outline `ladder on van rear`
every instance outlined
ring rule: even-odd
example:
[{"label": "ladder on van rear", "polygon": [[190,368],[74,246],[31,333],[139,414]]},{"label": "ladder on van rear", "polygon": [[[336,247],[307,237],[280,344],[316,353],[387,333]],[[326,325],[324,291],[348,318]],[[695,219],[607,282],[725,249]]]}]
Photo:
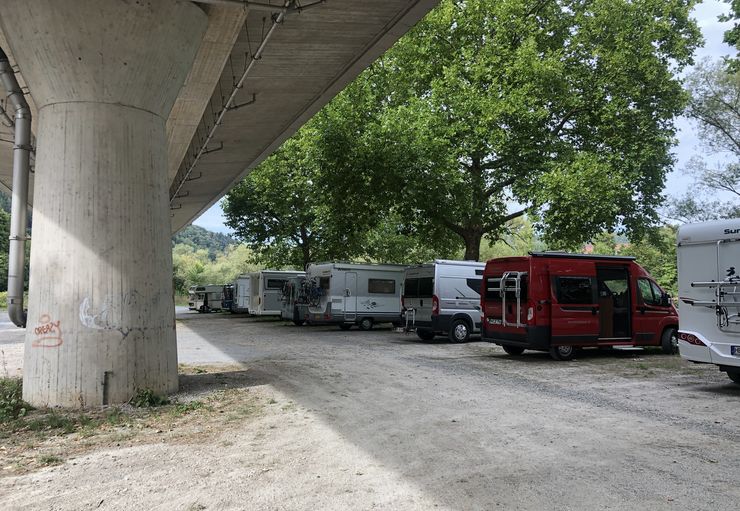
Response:
[{"label": "ladder on van rear", "polygon": [[[489,278],[487,282],[487,291],[493,293],[498,293],[501,298],[501,325],[507,327],[512,327],[521,328],[526,326],[521,320],[521,306],[522,278],[526,276],[528,272],[511,271],[503,273],[501,277]],[[513,293],[515,298],[516,318],[516,322],[512,323],[506,320],[507,293]]]}]

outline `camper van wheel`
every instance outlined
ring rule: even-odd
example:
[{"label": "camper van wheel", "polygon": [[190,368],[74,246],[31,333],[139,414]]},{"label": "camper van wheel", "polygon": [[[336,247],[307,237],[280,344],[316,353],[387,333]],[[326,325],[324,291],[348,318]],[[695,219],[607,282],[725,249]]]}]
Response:
[{"label": "camper van wheel", "polygon": [[661,339],[661,346],[663,354],[673,354],[677,353],[678,343],[677,332],[675,328],[671,327],[666,329],[663,333]]},{"label": "camper van wheel", "polygon": [[520,355],[524,352],[524,348],[521,347],[504,345],[502,347],[507,354],[512,356],[516,356]]},{"label": "camper van wheel", "polygon": [[558,346],[550,348],[550,354],[553,359],[560,361],[567,361],[573,359],[575,352],[575,348],[572,346]]},{"label": "camper van wheel", "polygon": [[736,384],[740,385],[740,371],[728,371],[727,374],[730,379]]},{"label": "camper van wheel", "polygon": [[350,323],[341,323],[339,326],[341,330],[349,330],[352,326],[352,324]]},{"label": "camper van wheel", "polygon": [[430,330],[421,329],[417,329],[416,332],[418,337],[423,340],[426,341],[430,341],[434,339],[435,335],[434,331]]},{"label": "camper van wheel", "polygon": [[454,321],[451,328],[449,332],[449,338],[451,342],[458,343],[463,343],[468,341],[470,336],[470,330],[467,322],[463,319],[459,319]]},{"label": "camper van wheel", "polygon": [[368,331],[372,329],[373,327],[373,322],[372,318],[363,318],[359,323],[359,329],[363,331]]}]

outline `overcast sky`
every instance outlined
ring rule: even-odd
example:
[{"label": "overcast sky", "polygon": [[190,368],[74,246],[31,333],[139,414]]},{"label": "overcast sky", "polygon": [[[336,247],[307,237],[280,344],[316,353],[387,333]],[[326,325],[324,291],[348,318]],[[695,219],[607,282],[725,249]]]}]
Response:
[{"label": "overcast sky", "polygon": [[[724,31],[730,27],[732,23],[720,23],[717,19],[719,14],[727,12],[729,7],[726,3],[716,0],[706,0],[694,8],[694,16],[700,27],[705,39],[705,45],[697,51],[696,62],[703,62],[718,59],[723,56],[735,54],[733,49],[722,42]],[[698,140],[695,135],[696,128],[688,119],[681,118],[677,121],[678,133],[678,145],[674,150],[677,157],[677,161],[674,171],[668,176],[665,193],[669,196],[681,196],[692,183],[692,179],[683,173],[683,169],[693,155],[701,153]],[[219,204],[217,203],[193,223],[215,232],[231,232],[224,224],[224,218]]]}]

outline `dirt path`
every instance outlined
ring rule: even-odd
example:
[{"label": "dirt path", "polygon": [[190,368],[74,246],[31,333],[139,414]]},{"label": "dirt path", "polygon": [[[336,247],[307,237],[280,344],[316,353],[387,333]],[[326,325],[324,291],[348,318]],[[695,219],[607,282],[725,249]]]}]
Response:
[{"label": "dirt path", "polygon": [[[0,478],[0,497],[4,509],[632,509],[737,509],[740,493],[740,390],[712,367],[685,365],[679,358],[644,352],[590,353],[571,363],[557,363],[535,352],[513,359],[494,346],[476,342],[463,345],[418,342],[416,338],[386,331],[342,332],[331,327],[301,328],[237,317],[182,315],[178,325],[180,360],[188,364],[224,364],[262,405],[259,412],[211,430],[206,422],[197,427],[209,431],[179,439],[165,435],[143,445],[107,447],[28,475]],[[211,366],[208,373],[183,378],[184,395],[208,394],[218,385]]]}]

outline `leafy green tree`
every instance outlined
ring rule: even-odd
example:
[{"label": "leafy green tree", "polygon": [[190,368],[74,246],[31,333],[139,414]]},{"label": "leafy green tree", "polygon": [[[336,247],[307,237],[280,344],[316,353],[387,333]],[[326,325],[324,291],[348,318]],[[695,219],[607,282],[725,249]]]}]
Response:
[{"label": "leafy green tree", "polygon": [[[698,133],[705,155],[713,159],[714,163],[708,163],[703,156],[693,157],[686,170],[695,180],[696,188],[675,201],[668,209],[668,216],[684,222],[736,217],[740,214],[740,73],[729,73],[722,63],[717,62],[698,67],[686,80],[686,86],[691,95],[691,100],[687,108],[687,114],[696,121],[699,128]],[[716,198],[718,192],[730,197],[730,200],[720,200]]]},{"label": "leafy green tree", "polygon": [[217,284],[226,284],[234,281],[238,275],[260,269],[259,267],[251,263],[252,255],[249,249],[243,245],[229,245],[222,251],[217,252],[216,257],[211,259],[208,249],[199,249],[187,244],[177,244],[173,249],[173,282],[176,293],[180,295],[187,294],[189,287],[194,285]]},{"label": "leafy green tree", "polygon": [[445,0],[360,79],[370,82],[365,88],[384,90],[381,125],[391,128],[396,142],[416,157],[406,168],[400,199],[409,218],[447,228],[465,242],[465,259],[479,259],[481,239],[497,240],[506,233],[508,222],[529,212],[537,220],[545,241],[555,247],[576,245],[598,231],[619,228],[638,238],[656,221],[665,175],[672,165],[673,119],[682,111],[687,97],[674,73],[692,62],[691,56],[701,36],[689,14],[693,0],[617,0],[585,1],[481,0],[463,2]]},{"label": "leafy green tree", "polygon": [[181,230],[172,237],[172,246],[179,244],[184,244],[196,248],[203,248],[207,250],[211,260],[214,260],[218,254],[224,251],[228,246],[236,244],[236,241],[230,236],[226,234],[213,232],[199,226],[194,225],[190,225]]},{"label": "leafy green tree", "polygon": [[[732,27],[724,33],[724,42],[740,50],[740,0],[723,0],[730,5],[730,12],[719,16],[719,21],[726,22],[735,21]],[[729,66],[729,70],[733,72],[740,72],[740,60],[736,55],[735,57],[727,59]]]},{"label": "leafy green tree", "polygon": [[0,292],[7,291],[8,279],[8,260],[10,225],[10,215],[0,208]]}]

